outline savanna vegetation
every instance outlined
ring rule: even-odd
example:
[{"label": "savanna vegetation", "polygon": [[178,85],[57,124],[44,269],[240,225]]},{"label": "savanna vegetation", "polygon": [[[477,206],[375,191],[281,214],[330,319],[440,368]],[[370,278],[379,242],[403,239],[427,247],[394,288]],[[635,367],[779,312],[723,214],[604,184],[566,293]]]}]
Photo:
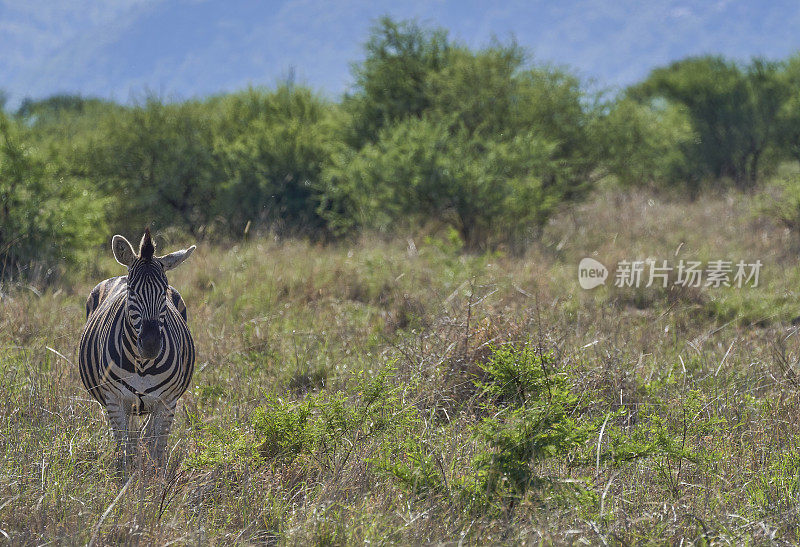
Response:
[{"label": "savanna vegetation", "polygon": [[[177,103],[150,96],[134,106],[69,95],[29,101],[0,117],[0,532],[9,543],[253,544],[470,543],[800,542],[800,435],[797,331],[800,235],[800,58],[742,63],[715,57],[690,58],[653,71],[646,80],[615,94],[601,93],[565,69],[535,63],[514,43],[496,43],[475,52],[451,40],[445,31],[386,19],[374,26],[349,94],[334,102],[294,83]],[[149,223],[162,250],[197,241],[199,249],[170,279],[184,296],[199,354],[194,383],[178,410],[167,469],[158,477],[136,475],[124,486],[114,472],[112,440],[100,407],[83,391],[74,362],[86,295],[98,280],[122,273],[107,248],[112,233],[136,237]],[[589,255],[610,266],[625,259],[760,260],[764,265],[758,287],[657,286],[579,288],[576,264]]]}]

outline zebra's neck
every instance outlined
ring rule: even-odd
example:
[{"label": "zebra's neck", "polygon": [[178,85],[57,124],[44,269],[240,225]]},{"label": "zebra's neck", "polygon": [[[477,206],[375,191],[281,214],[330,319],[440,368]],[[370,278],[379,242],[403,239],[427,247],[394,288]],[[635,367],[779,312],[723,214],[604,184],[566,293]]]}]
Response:
[{"label": "zebra's neck", "polygon": [[123,301],[123,334],[128,342],[136,343],[137,339],[137,334],[132,321],[129,314],[127,302],[127,297],[125,297]]}]

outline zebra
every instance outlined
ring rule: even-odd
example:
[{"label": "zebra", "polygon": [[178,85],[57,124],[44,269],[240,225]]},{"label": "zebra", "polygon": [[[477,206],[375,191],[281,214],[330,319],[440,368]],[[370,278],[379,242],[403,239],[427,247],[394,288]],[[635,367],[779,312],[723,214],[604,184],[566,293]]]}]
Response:
[{"label": "zebra", "polygon": [[149,456],[156,465],[164,465],[164,454],[178,399],[188,389],[194,369],[195,347],[187,322],[186,306],[178,291],[169,285],[165,272],[178,266],[195,250],[195,246],[160,257],[154,256],[155,248],[148,227],[141,240],[138,255],[124,236],[116,235],[112,237],[112,249],[115,259],[129,270],[127,275],[107,279],[93,288],[86,302],[87,321],[82,333],[79,351],[79,371],[83,385],[104,408],[118,448],[120,469],[125,474],[138,447],[139,431],[133,427],[136,416],[149,415],[144,431]]}]

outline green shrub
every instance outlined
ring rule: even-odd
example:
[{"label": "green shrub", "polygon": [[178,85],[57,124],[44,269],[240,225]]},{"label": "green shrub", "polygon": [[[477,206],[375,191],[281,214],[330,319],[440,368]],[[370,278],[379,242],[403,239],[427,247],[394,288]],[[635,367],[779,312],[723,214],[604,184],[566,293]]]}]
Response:
[{"label": "green shrub", "polygon": [[214,122],[215,110],[199,100],[168,104],[150,96],[143,104],[122,110],[106,117],[101,125],[102,139],[91,143],[86,151],[87,161],[97,185],[114,198],[113,206],[107,212],[114,230],[125,232],[140,231],[142,226],[151,223],[157,228],[172,227],[187,231],[198,237],[214,217],[214,211],[209,205],[213,202],[219,177],[213,157]]},{"label": "green shrub", "polygon": [[505,141],[474,140],[464,133],[452,134],[446,124],[436,123],[427,118],[408,120],[382,132],[377,143],[365,146],[361,151],[343,150],[333,156],[331,165],[324,173],[326,204],[321,210],[332,229],[341,233],[357,228],[370,228],[386,231],[409,228],[433,222],[456,229],[468,247],[473,248],[518,240],[536,232],[544,223],[559,202],[574,190],[570,166],[558,161],[554,154],[556,146],[530,133]]},{"label": "green shrub", "polygon": [[668,66],[653,70],[647,79],[629,90],[630,96],[644,102],[663,101],[682,106],[688,114],[697,137],[687,158],[700,179],[707,177],[730,177],[741,187],[753,187],[762,169],[762,160],[775,148],[780,146],[779,134],[782,124],[783,107],[790,95],[790,86],[782,75],[782,65],[756,58],[745,66],[718,56],[701,56],[683,59]]},{"label": "green shrub", "polygon": [[405,488],[421,498],[435,494],[444,493],[446,486],[442,469],[437,461],[437,457],[431,451],[420,439],[405,438],[398,447],[398,457],[386,457],[378,466],[385,470]]},{"label": "green shrub", "polygon": [[284,86],[270,92],[253,89],[221,99],[221,114],[224,125],[214,144],[214,155],[219,167],[219,183],[214,204],[209,205],[224,219],[226,232],[240,235],[250,221],[255,225],[265,225],[279,232],[318,232],[326,226],[317,211],[319,202],[320,174],[330,155],[335,137],[330,116],[332,107],[305,88]]},{"label": "green shrub", "polygon": [[256,408],[251,419],[258,441],[258,452],[267,459],[276,458],[291,461],[301,453],[310,452],[313,448],[316,438],[312,412],[317,402],[318,397],[311,396],[297,403],[287,403],[279,399],[274,399],[265,405]]},{"label": "green shrub", "polygon": [[376,141],[382,129],[411,117],[419,117],[430,108],[431,98],[427,88],[430,75],[441,69],[447,62],[451,46],[446,31],[439,29],[428,29],[413,21],[396,21],[384,16],[373,26],[365,46],[366,57],[362,63],[353,66],[353,74],[355,79],[354,92],[345,98],[343,106],[350,115],[347,144],[357,150],[367,143]]},{"label": "green shrub", "polygon": [[486,451],[478,453],[474,461],[477,472],[477,479],[468,490],[473,497],[479,492],[488,503],[524,498],[530,487],[545,487],[549,482],[547,477],[537,475],[534,471],[535,464],[552,457],[563,457],[581,451],[588,438],[598,428],[597,420],[583,415],[581,411],[589,403],[576,395],[566,374],[556,368],[553,355],[526,345],[521,348],[505,346],[494,350],[489,360],[481,367],[486,377],[477,383],[488,397],[486,405],[491,414],[477,426],[476,433],[485,444]]},{"label": "green shrub", "polygon": [[552,397],[552,387],[565,388],[566,378],[562,375],[554,374],[555,359],[551,353],[542,351],[526,345],[519,349],[509,345],[494,348],[486,363],[480,365],[487,379],[476,381],[476,385],[484,390],[484,392],[495,400],[524,406],[529,399],[535,400],[544,397]]},{"label": "green shrub", "polygon": [[[402,388],[393,386],[393,368],[387,367],[373,377],[361,376],[354,392],[329,392],[324,390],[307,396],[301,401],[287,402],[274,397],[254,410],[250,422],[252,432],[220,432],[210,428],[206,433],[207,440],[199,454],[192,462],[196,465],[219,464],[228,461],[293,463],[297,459],[300,465],[337,473],[347,465],[354,452],[368,451],[379,454],[396,448],[396,438],[389,437],[392,433],[409,430],[417,421],[415,409],[401,405],[399,397]],[[225,444],[229,445],[228,460],[219,460]]]},{"label": "green shrub", "polygon": [[688,160],[696,138],[688,115],[679,107],[667,104],[660,109],[623,98],[613,105],[607,117],[603,120],[602,128],[605,150],[605,165],[621,184],[628,186],[639,186],[649,184],[660,186],[693,184],[696,180],[691,171],[691,166]]},{"label": "green shrub", "polygon": [[29,277],[34,270],[45,278],[56,272],[62,271],[79,260],[84,252],[106,238],[103,217],[104,200],[97,196],[85,179],[60,175],[48,157],[29,143],[27,131],[0,113],[0,236],[0,277]]},{"label": "green shrub", "polygon": [[428,31],[413,23],[397,23],[383,18],[367,45],[367,59],[356,70],[356,92],[345,100],[350,134],[336,150],[323,174],[322,203],[319,210],[333,233],[341,234],[362,228],[395,231],[402,229],[453,227],[470,249],[528,242],[537,233],[558,204],[582,197],[592,184],[600,153],[596,137],[597,110],[576,76],[550,67],[531,67],[525,64],[525,51],[515,44],[496,44],[476,52],[448,42],[445,31]]}]

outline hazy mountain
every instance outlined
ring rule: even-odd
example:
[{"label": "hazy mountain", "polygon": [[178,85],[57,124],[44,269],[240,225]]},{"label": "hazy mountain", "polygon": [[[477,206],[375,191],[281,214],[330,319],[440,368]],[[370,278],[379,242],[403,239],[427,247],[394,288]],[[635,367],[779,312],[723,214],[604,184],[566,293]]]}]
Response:
[{"label": "hazy mountain", "polygon": [[495,37],[503,41],[513,37],[532,52],[534,59],[568,66],[606,86],[622,86],[644,77],[651,68],[688,55],[713,52],[745,60],[756,54],[779,59],[800,49],[800,3],[787,0],[759,3],[742,0],[641,2],[636,0],[514,1],[504,2],[351,0],[337,3],[318,0],[259,1],[253,0],[135,0],[95,1],[0,0],[0,88],[9,92],[13,105],[26,96],[39,97],[59,92],[74,92],[126,101],[152,91],[168,99],[204,95],[259,84],[271,85],[293,72],[299,81],[335,97],[346,89],[350,81],[349,64],[360,59],[371,22],[385,13],[397,18],[418,18],[421,22],[448,28],[454,39],[474,47],[488,44]]}]

